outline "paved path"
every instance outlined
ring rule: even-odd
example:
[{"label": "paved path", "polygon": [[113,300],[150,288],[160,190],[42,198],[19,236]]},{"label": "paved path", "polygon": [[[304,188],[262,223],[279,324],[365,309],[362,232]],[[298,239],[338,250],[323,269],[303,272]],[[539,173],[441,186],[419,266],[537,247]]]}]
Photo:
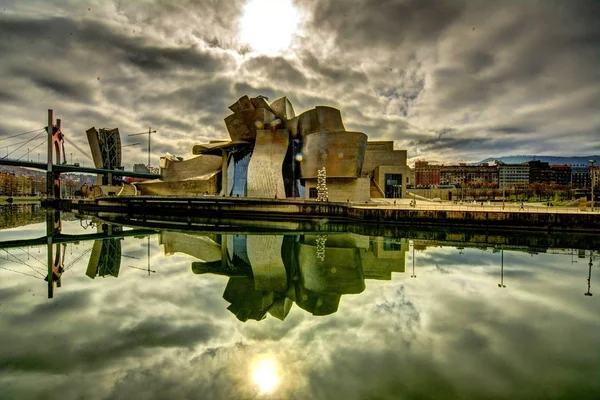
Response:
[{"label": "paved path", "polygon": [[[478,204],[468,203],[438,202],[417,201],[415,206],[410,205],[411,200],[407,199],[401,199],[397,200],[395,206],[392,199],[379,199],[369,204],[362,204],[354,203],[353,207],[366,208],[397,209],[430,210],[445,211],[476,211],[499,212],[549,213],[564,214],[592,214],[591,208],[581,209],[577,207],[549,206],[539,204],[524,203],[522,209],[519,203],[505,203],[504,206],[500,203],[490,203],[484,202],[483,207],[480,201]],[[600,213],[600,209],[596,208],[593,213],[596,214]]]}]

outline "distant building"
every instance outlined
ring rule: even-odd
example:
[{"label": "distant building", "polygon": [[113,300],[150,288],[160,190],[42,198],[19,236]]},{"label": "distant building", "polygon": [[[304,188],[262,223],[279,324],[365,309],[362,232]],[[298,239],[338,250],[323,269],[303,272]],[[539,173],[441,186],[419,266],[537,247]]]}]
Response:
[{"label": "distant building", "polygon": [[[593,182],[594,188],[598,188],[598,193],[600,193],[600,186],[599,188],[600,180],[600,166],[596,165],[592,167],[590,167],[590,182],[591,182]],[[590,183],[590,187],[591,187],[591,183]]]},{"label": "distant building", "polygon": [[528,164],[506,164],[502,163],[498,165],[499,183],[499,188],[507,188],[519,186],[528,185],[529,181],[529,177],[530,173]]},{"label": "distant building", "polygon": [[498,171],[496,166],[491,166],[487,164],[477,165],[467,165],[463,163],[458,165],[444,166],[440,166],[440,185],[453,185],[457,187],[480,187],[484,186],[493,187],[498,187]]},{"label": "distant building", "polygon": [[551,181],[557,184],[564,186],[571,185],[572,173],[571,166],[565,164],[557,165],[555,164],[550,166],[552,172],[552,176]]},{"label": "distant building", "polygon": [[145,164],[141,163],[139,163],[133,165],[133,172],[140,173],[150,173],[149,169],[148,168]]},{"label": "distant building", "polygon": [[572,177],[572,186],[575,188],[583,188],[590,187],[590,175],[589,166],[584,164],[577,164],[571,165]]},{"label": "distant building", "polygon": [[414,170],[415,180],[415,187],[429,187],[440,184],[440,165],[431,165],[426,161],[416,161]]},{"label": "distant building", "polygon": [[45,179],[26,175],[20,175],[13,173],[0,172],[0,195],[7,196],[37,196],[43,193],[45,189]]},{"label": "distant building", "polygon": [[548,184],[552,182],[552,171],[548,162],[543,162],[538,160],[528,161],[529,169],[529,183],[544,183]]}]

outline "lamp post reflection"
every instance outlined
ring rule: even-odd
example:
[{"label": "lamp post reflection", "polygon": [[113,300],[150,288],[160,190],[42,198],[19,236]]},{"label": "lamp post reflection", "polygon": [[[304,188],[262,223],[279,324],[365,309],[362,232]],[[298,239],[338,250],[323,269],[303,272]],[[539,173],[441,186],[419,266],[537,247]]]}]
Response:
[{"label": "lamp post reflection", "polygon": [[499,288],[506,288],[506,285],[504,285],[503,280],[503,250],[501,250],[501,282],[497,284]]},{"label": "lamp post reflection", "polygon": [[586,296],[590,296],[594,295],[590,292],[591,280],[591,268],[593,264],[592,261],[592,254],[590,251],[590,256],[588,273],[587,284],[587,292],[583,294]]},{"label": "lamp post reflection", "polygon": [[417,277],[415,274],[415,244],[413,239],[412,246],[412,273],[411,278],[415,278]]}]

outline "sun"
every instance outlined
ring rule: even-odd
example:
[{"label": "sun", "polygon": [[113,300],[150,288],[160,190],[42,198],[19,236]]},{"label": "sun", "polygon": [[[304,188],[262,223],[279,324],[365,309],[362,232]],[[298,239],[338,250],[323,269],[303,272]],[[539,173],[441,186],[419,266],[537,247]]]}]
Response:
[{"label": "sun", "polygon": [[283,53],[290,45],[297,31],[300,20],[299,12],[292,2],[292,0],[249,0],[244,7],[243,14],[240,24],[239,36],[242,43],[249,46],[255,52],[267,55],[275,55]]},{"label": "sun", "polygon": [[273,391],[279,382],[279,378],[276,370],[276,366],[274,360],[264,359],[256,362],[253,367],[252,372],[252,379],[259,389],[261,393],[269,393]]}]

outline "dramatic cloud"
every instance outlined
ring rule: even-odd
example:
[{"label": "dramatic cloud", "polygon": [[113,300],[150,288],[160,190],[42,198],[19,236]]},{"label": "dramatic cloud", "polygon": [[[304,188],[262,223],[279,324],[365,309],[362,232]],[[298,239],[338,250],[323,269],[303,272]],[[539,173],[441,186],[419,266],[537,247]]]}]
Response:
[{"label": "dramatic cloud", "polygon": [[[0,71],[4,79],[0,92],[0,137],[45,126],[45,109],[54,108],[71,140],[85,148],[84,131],[90,127],[119,127],[125,142],[135,141],[125,136],[151,127],[159,132],[153,136],[153,164],[166,152],[189,156],[192,144],[228,136],[222,119],[229,114],[227,106],[243,95],[288,96],[299,113],[318,104],[340,107],[347,129],[366,132],[372,139],[396,140],[396,148],[408,149],[409,157],[449,162],[470,161],[511,154],[587,155],[600,146],[598,105],[600,72],[597,66],[600,55],[600,8],[595,1],[451,1],[409,0],[295,1],[300,20],[290,48],[277,55],[259,54],[246,44],[240,29],[245,1],[102,1],[82,2],[70,0],[30,1],[3,0],[0,5]],[[127,163],[143,162],[146,156],[140,147],[124,148]],[[270,23],[258,17],[257,26]]]}]

